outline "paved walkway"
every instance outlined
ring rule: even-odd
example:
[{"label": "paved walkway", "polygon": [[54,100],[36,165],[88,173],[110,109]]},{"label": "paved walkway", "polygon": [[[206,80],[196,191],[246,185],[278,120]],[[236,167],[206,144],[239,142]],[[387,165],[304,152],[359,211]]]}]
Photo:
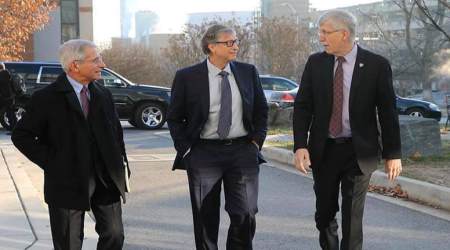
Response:
[{"label": "paved walkway", "polygon": [[[25,168],[31,166],[38,169],[10,144],[3,143],[0,147],[0,190],[2,201],[0,204],[0,245],[2,250],[17,249],[47,250],[53,248],[47,207],[43,200],[42,188],[36,188],[30,180]],[[85,228],[85,237],[83,249],[95,249],[97,236],[94,229],[94,223],[90,217],[86,215]],[[43,180],[42,170],[41,173],[35,177],[41,179],[36,182],[43,184]]]}]

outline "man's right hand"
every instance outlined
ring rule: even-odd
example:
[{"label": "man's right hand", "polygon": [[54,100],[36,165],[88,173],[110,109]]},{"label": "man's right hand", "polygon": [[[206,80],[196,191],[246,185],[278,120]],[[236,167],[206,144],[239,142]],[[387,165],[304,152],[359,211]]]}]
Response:
[{"label": "man's right hand", "polygon": [[307,149],[305,148],[300,148],[296,150],[294,158],[295,167],[301,172],[305,174],[307,174],[307,172],[310,168],[309,167],[311,164],[309,153]]}]

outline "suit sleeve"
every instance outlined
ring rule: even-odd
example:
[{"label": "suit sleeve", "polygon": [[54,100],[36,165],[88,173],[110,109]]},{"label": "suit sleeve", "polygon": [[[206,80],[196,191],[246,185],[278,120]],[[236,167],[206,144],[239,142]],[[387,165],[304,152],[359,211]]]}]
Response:
[{"label": "suit sleeve", "polygon": [[251,136],[252,140],[253,140],[258,144],[260,148],[262,147],[267,133],[268,107],[267,101],[264,94],[257,69],[253,66],[253,72],[254,94],[254,101],[253,105],[254,107],[252,121],[253,119],[254,132]]},{"label": "suit sleeve", "polygon": [[169,128],[171,136],[174,142],[174,146],[178,153],[183,155],[191,146],[189,142],[188,138],[186,134],[186,127],[187,125],[185,105],[185,83],[183,79],[182,75],[179,70],[175,76],[172,86],[171,93],[171,99],[167,115],[167,121]]},{"label": "suit sleeve", "polygon": [[32,97],[27,106],[26,111],[21,120],[17,124],[12,133],[11,139],[16,148],[29,159],[43,169],[45,169],[51,150],[51,149],[45,141],[45,135],[47,126],[46,109],[42,104],[45,99],[38,94],[40,93],[35,93]]},{"label": "suit sleeve", "polygon": [[385,59],[383,61],[377,83],[377,97],[376,97],[378,117],[381,129],[382,147],[382,157],[385,159],[401,159],[401,145],[399,123],[396,107],[396,96],[393,88],[392,77],[392,71],[389,64]]},{"label": "suit sleeve", "polygon": [[294,153],[298,148],[307,148],[308,134],[313,115],[313,102],[312,87],[311,56],[306,63],[305,68],[303,72],[299,89],[296,97],[294,102],[293,121],[294,143]]}]

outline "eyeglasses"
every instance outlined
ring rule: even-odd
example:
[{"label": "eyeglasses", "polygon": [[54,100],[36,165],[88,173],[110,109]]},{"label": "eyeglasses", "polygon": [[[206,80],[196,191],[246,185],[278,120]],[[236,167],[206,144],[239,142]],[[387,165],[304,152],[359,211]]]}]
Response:
[{"label": "eyeglasses", "polygon": [[98,56],[94,58],[95,59],[89,60],[84,59],[74,60],[77,61],[88,62],[93,63],[97,65],[102,64],[103,62],[103,60],[101,56]]},{"label": "eyeglasses", "polygon": [[337,32],[342,31],[342,29],[338,29],[336,30],[330,31],[320,30],[316,33],[320,36],[329,36],[329,35]]},{"label": "eyeglasses", "polygon": [[235,40],[221,41],[223,42],[219,41],[215,42],[217,44],[223,44],[227,46],[228,47],[233,47],[236,43],[237,47],[240,43],[240,40],[236,39]]}]

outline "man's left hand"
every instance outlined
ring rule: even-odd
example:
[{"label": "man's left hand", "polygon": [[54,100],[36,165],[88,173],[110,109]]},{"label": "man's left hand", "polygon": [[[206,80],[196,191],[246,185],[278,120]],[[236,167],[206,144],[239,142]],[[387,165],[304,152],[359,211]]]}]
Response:
[{"label": "man's left hand", "polygon": [[399,176],[402,170],[402,166],[401,159],[386,159],[385,162],[385,171],[388,176],[388,178],[391,182],[392,181],[397,177]]}]

